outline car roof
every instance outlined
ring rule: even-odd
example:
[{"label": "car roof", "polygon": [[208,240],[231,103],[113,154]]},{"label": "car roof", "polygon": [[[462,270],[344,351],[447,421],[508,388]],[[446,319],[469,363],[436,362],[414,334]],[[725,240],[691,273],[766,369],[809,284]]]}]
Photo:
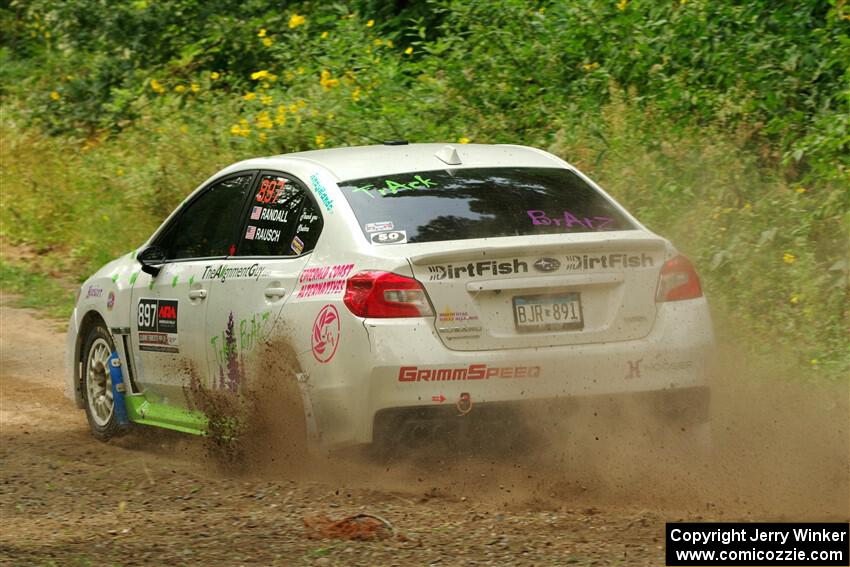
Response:
[{"label": "car roof", "polygon": [[[417,171],[440,170],[450,168],[496,167],[568,167],[566,163],[552,155],[539,149],[516,145],[422,143],[418,144],[364,146],[314,150],[267,157],[264,162],[284,162],[294,160],[308,162],[324,167],[339,180],[346,180]],[[437,158],[438,152],[444,159]]]}]

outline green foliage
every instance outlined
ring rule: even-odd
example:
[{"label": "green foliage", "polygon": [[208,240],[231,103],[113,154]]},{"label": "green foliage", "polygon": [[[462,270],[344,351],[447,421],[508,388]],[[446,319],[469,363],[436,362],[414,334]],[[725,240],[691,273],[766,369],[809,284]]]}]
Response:
[{"label": "green foliage", "polygon": [[[273,7],[260,0],[125,0],[106,4],[101,0],[30,0],[0,8],[0,86],[4,106],[2,236],[9,242],[34,247],[61,271],[79,279],[110,258],[137,246],[201,179],[230,162],[250,156],[387,140],[518,143],[547,148],[589,172],[654,230],[672,237],[697,263],[714,306],[741,319],[740,328],[766,338],[759,345],[797,351],[801,363],[814,368],[847,369],[847,254],[850,146],[850,5],[844,0],[778,3],[761,0],[739,3],[686,0],[664,3],[641,0],[581,0],[561,2],[506,0],[402,2],[296,3]],[[47,188],[65,198],[49,201],[38,197]]]}]

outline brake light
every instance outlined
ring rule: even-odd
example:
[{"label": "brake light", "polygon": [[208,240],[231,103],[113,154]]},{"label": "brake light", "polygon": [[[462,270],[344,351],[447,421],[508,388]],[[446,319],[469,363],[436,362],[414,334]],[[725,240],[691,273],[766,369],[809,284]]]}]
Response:
[{"label": "brake light", "polygon": [[676,301],[697,298],[703,296],[699,278],[691,262],[685,256],[679,255],[665,262],[661,270],[656,298],[656,302]]},{"label": "brake light", "polygon": [[352,313],[360,317],[383,318],[418,317],[432,316],[433,312],[425,290],[417,280],[389,272],[375,271],[364,271],[353,275],[347,280],[344,298],[344,303]]}]

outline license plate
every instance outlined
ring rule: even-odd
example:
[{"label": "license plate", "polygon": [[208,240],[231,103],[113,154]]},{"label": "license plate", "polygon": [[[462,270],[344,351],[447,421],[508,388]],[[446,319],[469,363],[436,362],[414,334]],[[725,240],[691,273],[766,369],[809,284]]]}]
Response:
[{"label": "license plate", "polygon": [[579,329],[583,329],[583,320],[579,292],[552,295],[514,296],[513,301],[516,328],[519,332]]}]

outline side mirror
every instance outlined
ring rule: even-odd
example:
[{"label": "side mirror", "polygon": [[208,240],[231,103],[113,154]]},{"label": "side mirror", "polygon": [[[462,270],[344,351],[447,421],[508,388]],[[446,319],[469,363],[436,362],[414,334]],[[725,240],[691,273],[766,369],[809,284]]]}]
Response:
[{"label": "side mirror", "polygon": [[161,265],[167,260],[166,255],[163,249],[157,246],[151,246],[142,251],[137,256],[138,261],[141,263],[141,270],[153,277],[157,276],[161,270]]}]

